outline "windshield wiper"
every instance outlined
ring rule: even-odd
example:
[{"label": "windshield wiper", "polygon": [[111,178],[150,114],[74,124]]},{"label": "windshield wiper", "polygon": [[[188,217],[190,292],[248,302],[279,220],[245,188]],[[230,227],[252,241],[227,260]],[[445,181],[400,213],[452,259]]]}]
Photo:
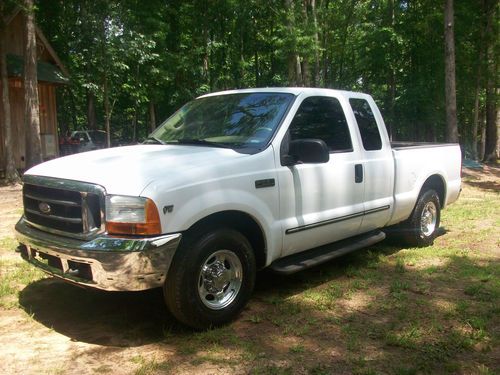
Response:
[{"label": "windshield wiper", "polygon": [[160,139],[153,136],[150,136],[142,143],[147,144],[160,144],[165,145],[166,143],[161,140]]},{"label": "windshield wiper", "polygon": [[179,144],[196,145],[201,145],[213,147],[226,148],[230,148],[230,146],[226,144],[208,141],[204,139],[186,138],[182,138],[177,140],[178,145]]}]

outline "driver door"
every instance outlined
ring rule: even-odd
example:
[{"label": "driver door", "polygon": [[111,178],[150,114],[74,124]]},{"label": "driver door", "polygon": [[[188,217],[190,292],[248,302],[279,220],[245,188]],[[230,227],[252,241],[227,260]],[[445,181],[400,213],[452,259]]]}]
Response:
[{"label": "driver door", "polygon": [[[287,135],[283,141],[310,138],[323,140],[330,149],[330,159],[327,163],[315,164],[298,164],[287,167],[283,166],[278,169],[278,175],[280,190],[280,212],[282,220],[283,248],[282,257],[349,237],[358,233],[361,223],[364,209],[363,198],[364,188],[363,181],[356,181],[355,171],[359,162],[359,155],[353,148],[350,129],[340,101],[337,97],[311,96],[303,100],[289,127]],[[286,142],[282,147],[287,148]]]}]

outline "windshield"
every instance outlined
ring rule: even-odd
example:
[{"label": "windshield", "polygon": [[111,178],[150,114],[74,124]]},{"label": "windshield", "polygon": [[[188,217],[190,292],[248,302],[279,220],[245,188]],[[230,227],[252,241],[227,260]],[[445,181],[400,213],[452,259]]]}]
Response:
[{"label": "windshield", "polygon": [[292,94],[282,93],[238,93],[200,98],[188,103],[170,117],[151,134],[150,138],[161,143],[170,144],[192,144],[219,147],[227,147],[237,149],[260,149],[266,146],[282,119],[294,97]]}]

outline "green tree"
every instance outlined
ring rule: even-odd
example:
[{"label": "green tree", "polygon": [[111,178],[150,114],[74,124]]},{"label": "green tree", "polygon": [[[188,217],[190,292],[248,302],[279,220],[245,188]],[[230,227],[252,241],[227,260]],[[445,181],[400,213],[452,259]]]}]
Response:
[{"label": "green tree", "polygon": [[[72,127],[102,127],[106,123],[111,131],[131,141],[145,136],[150,129],[186,102],[203,93],[235,88],[271,86],[312,86],[364,91],[372,94],[378,102],[393,138],[401,140],[444,141],[447,137],[446,96],[453,90],[445,86],[445,36],[443,32],[444,6],[433,0],[209,0],[184,1],[178,0],[152,0],[147,8],[141,1],[39,0],[39,22],[72,73],[72,85],[60,94],[60,124],[71,123]],[[487,128],[489,156],[498,136],[493,131],[497,110],[495,71],[494,63],[498,44],[495,38],[497,3],[489,0],[465,0],[455,3],[456,124],[462,146],[474,155],[483,130]]]},{"label": "green tree", "polygon": [[37,64],[37,58],[36,35],[35,25],[34,4],[32,0],[24,0],[23,6],[25,15],[24,20],[24,70],[23,81],[25,109],[24,113],[25,119],[26,149],[26,167],[29,168],[41,162],[42,158],[40,131],[39,106],[38,93]]}]

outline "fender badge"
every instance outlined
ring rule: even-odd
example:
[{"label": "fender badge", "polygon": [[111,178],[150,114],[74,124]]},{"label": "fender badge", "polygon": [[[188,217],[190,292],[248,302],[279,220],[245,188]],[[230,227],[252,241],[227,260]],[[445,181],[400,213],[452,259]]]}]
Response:
[{"label": "fender badge", "polygon": [[164,206],[163,208],[163,212],[164,214],[171,213],[173,211],[174,205],[167,205],[169,206]]}]

